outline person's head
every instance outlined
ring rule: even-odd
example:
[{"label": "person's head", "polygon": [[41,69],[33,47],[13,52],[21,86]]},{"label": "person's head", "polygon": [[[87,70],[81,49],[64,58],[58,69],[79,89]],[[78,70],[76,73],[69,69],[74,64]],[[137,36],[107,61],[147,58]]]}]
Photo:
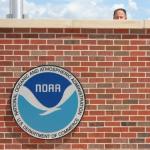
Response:
[{"label": "person's head", "polygon": [[126,20],[127,19],[127,15],[126,10],[122,8],[119,8],[115,10],[114,11],[113,19],[118,20]]}]

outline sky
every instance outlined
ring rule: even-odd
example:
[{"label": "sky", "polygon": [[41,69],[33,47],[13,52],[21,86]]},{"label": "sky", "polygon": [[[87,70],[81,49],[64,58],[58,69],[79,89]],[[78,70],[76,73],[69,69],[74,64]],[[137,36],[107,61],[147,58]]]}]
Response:
[{"label": "sky", "polygon": [[[113,10],[121,7],[126,9],[127,11],[127,15],[129,20],[133,19],[134,20],[143,20],[150,19],[150,0],[24,0],[24,12],[27,16],[27,18],[32,19],[103,19],[108,20],[112,19],[113,14]],[[9,12],[9,0],[0,0],[0,18],[6,18],[6,14],[10,13]]]}]

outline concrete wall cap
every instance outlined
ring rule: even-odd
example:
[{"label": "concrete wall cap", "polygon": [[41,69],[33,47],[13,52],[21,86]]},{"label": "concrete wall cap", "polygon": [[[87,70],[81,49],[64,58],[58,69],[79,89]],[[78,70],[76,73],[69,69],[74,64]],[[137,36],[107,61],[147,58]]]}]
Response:
[{"label": "concrete wall cap", "polygon": [[46,19],[36,20],[24,19],[20,20],[14,19],[1,19],[0,22],[0,26],[1,28],[5,27],[6,28],[139,28],[150,28],[150,21],[148,20],[122,20],[124,21],[116,20],[44,20]]}]

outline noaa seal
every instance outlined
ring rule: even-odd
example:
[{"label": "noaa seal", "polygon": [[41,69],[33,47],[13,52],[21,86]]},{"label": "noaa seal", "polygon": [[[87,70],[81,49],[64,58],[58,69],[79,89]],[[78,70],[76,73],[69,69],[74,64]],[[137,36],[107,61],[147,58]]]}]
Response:
[{"label": "noaa seal", "polygon": [[12,95],[11,102],[12,111],[15,119],[18,124],[24,131],[33,136],[37,138],[46,139],[53,139],[61,137],[67,134],[73,130],[79,123],[84,112],[85,103],[85,99],[84,92],[79,82],[75,76],[66,70],[60,67],[56,66],[48,66],[44,65],[46,66],[41,66],[34,68],[23,75],[18,81],[15,85]]}]

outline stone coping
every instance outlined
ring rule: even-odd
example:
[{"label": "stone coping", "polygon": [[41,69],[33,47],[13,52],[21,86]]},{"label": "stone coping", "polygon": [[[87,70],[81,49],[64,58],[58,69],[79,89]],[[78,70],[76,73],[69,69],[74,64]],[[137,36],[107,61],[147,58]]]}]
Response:
[{"label": "stone coping", "polygon": [[136,29],[150,28],[150,20],[122,20],[124,21],[116,20],[50,20],[42,19],[36,20],[24,19],[20,20],[14,19],[0,19],[0,28],[138,28]]}]

